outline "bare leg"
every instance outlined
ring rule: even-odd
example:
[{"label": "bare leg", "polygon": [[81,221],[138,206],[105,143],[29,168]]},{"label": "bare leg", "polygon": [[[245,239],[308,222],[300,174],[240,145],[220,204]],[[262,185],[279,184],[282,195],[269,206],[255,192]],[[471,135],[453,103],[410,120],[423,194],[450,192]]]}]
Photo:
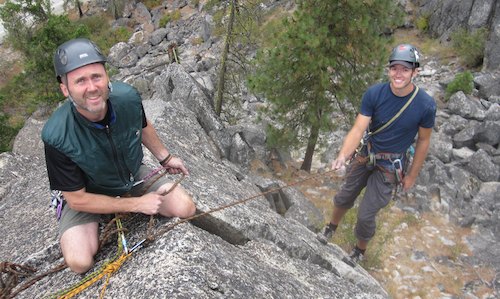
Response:
[{"label": "bare leg", "polygon": [[94,256],[97,252],[98,248],[98,223],[94,222],[84,224],[72,227],[66,230],[61,237],[60,240],[61,249],[66,263],[73,272],[80,273],[85,273],[94,265]]},{"label": "bare leg", "polygon": [[348,209],[344,208],[339,208],[341,207],[334,206],[332,214],[331,224],[338,225],[346,213],[347,213]]},{"label": "bare leg", "polygon": [[368,246],[369,241],[359,240],[358,238],[357,246],[359,249],[366,250],[367,248],[367,244]]},{"label": "bare leg", "polygon": [[[196,208],[191,196],[187,193],[185,189],[178,185],[171,191],[166,195],[159,212],[162,215],[168,217],[174,217],[187,218],[195,214]],[[173,183],[167,183],[158,188],[158,192],[164,192],[168,191],[172,187]]]}]

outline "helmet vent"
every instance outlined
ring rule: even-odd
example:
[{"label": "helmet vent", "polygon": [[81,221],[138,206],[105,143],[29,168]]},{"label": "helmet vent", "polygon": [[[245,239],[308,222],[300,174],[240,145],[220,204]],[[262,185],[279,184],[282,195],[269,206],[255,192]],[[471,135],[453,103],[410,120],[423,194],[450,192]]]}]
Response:
[{"label": "helmet vent", "polygon": [[65,51],[64,50],[60,50],[58,54],[60,63],[63,65],[66,65],[68,62],[68,58]]}]

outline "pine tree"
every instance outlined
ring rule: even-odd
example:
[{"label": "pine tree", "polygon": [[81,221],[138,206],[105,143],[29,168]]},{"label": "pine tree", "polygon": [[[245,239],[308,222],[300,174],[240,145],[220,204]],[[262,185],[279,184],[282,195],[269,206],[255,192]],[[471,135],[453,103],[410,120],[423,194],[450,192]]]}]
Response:
[{"label": "pine tree", "polygon": [[52,104],[62,99],[57,82],[55,78],[53,63],[53,57],[56,47],[66,41],[76,37],[89,36],[90,32],[86,26],[72,23],[66,15],[55,15],[51,13],[50,3],[45,0],[22,0],[14,2],[9,0],[0,9],[0,18],[3,22],[7,33],[6,42],[22,55],[23,71],[12,78],[0,91],[0,95],[5,99],[2,104],[1,111],[8,105],[10,111],[18,111],[19,114],[30,113],[40,105]]},{"label": "pine tree", "polygon": [[256,73],[249,78],[249,84],[252,90],[265,96],[269,102],[269,106],[262,112],[276,122],[268,127],[270,146],[300,147],[306,144],[306,151],[301,169],[310,171],[313,154],[321,134],[330,130],[338,123],[339,119],[332,119],[332,115],[336,111],[346,114],[346,103],[350,103],[357,107],[363,91],[382,75],[382,67],[387,55],[388,41],[384,34],[388,28],[392,28],[399,19],[400,14],[393,0],[302,0],[297,2],[297,8],[291,17],[284,19],[284,31],[273,38],[272,46],[259,52],[256,61]]},{"label": "pine tree", "polygon": [[249,58],[251,53],[257,48],[259,35],[259,29],[265,12],[262,6],[262,0],[212,0],[215,27],[214,34],[223,36],[224,42],[221,52],[220,62],[218,65],[218,79],[215,97],[214,98],[214,109],[218,115],[224,114],[224,118],[230,122],[239,119],[237,115],[241,109],[237,109],[241,104],[241,94],[245,92],[246,88],[244,82],[250,71],[251,64]]},{"label": "pine tree", "polygon": [[215,112],[220,116],[222,108],[223,97],[225,81],[225,75],[227,70],[227,66],[226,64],[230,46],[231,42],[231,37],[233,33],[233,29],[235,16],[236,6],[238,5],[236,0],[229,0],[229,18],[226,31],[224,44],[219,71],[217,89],[217,93],[215,99]]}]

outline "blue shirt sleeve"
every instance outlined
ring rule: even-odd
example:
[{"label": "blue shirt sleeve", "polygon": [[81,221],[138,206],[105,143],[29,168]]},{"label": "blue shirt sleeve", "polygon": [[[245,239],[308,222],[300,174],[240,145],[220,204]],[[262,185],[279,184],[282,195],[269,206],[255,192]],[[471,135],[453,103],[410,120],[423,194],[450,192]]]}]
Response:
[{"label": "blue shirt sleeve", "polygon": [[435,101],[431,98],[430,98],[428,99],[427,100],[427,104],[425,108],[425,111],[420,124],[420,127],[427,128],[433,128],[435,124],[435,120],[436,112],[437,109]]}]

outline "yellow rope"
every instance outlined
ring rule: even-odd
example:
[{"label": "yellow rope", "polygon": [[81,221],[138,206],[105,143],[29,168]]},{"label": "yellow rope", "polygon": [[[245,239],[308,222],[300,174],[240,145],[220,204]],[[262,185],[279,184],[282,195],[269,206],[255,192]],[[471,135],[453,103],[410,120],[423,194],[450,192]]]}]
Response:
[{"label": "yellow rope", "polygon": [[[107,275],[107,279],[101,293],[101,298],[102,298],[110,277],[125,261],[132,253],[123,253],[123,243],[120,237],[120,230],[119,228],[117,243],[118,248],[115,257],[110,261],[103,264],[99,269],[88,275],[83,279],[74,285],[51,296],[48,298],[55,298],[62,299],[71,298],[84,290],[98,281],[104,276]],[[113,220],[117,226],[122,229],[122,225],[119,217],[117,215]]]},{"label": "yellow rope", "polygon": [[98,281],[105,276],[107,276],[105,283],[101,292],[100,298],[103,298],[105,290],[109,282],[111,275],[115,273],[122,265],[131,255],[131,253],[127,254],[122,254],[119,258],[105,266],[100,273],[84,283],[68,292],[62,296],[58,297],[58,299],[68,299],[73,297],[92,285]]}]

